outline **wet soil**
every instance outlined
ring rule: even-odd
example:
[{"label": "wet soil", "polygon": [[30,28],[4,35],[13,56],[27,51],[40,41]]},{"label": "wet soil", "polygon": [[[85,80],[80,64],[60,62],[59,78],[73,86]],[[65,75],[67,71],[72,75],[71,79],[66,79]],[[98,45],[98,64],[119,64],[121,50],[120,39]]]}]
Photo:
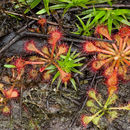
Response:
[{"label": "wet soil", "polygon": [[[77,82],[77,86],[78,90],[76,92],[69,82],[67,89],[62,84],[57,92],[56,88],[57,82],[56,80],[52,86],[48,83],[44,83],[40,75],[34,80],[30,79],[27,75],[29,67],[28,67],[22,79],[17,82],[17,88],[20,93],[20,98],[10,101],[11,109],[11,115],[5,116],[1,114],[0,117],[0,130],[87,130],[85,129],[93,130],[99,130],[96,126],[91,123],[85,128],[81,124],[80,118],[82,114],[87,113],[85,114],[90,114],[87,108],[84,104],[86,99],[86,91],[90,88],[96,88],[99,93],[106,99],[107,97],[107,89],[104,83],[104,79],[101,75],[102,72],[94,73],[88,68],[84,68],[83,75],[79,75],[75,78]],[[0,82],[10,85],[11,81],[7,83],[7,79],[11,80],[11,73],[10,69],[4,68],[3,66],[6,62],[7,58],[14,56],[21,56],[25,58],[28,58],[30,54],[27,54],[24,50],[24,43],[28,40],[33,39],[37,44],[39,48],[47,43],[47,39],[40,37],[40,38],[33,36],[25,36],[18,39],[12,46],[8,47],[5,51],[0,54],[1,59],[0,64]],[[0,24],[1,28],[0,35],[0,46],[1,48],[8,44],[12,38],[20,34],[15,33],[22,27],[30,21],[26,19],[18,20],[4,14],[0,14]],[[100,130],[130,130],[130,112],[126,111],[120,111],[117,119],[110,123],[105,116],[101,119],[100,123]],[[119,86],[118,100],[115,105],[115,106],[127,104],[130,99],[130,82],[125,83],[120,83]],[[74,13],[68,12],[65,16],[63,21],[64,25],[70,26],[75,25],[75,18]],[[68,28],[58,27],[64,32],[70,32],[76,30],[76,28]],[[72,50],[76,48],[79,52],[82,48],[75,46],[81,44],[73,41]],[[55,22],[57,22],[55,18],[47,15],[48,20]],[[85,64],[89,61],[91,57],[87,56],[83,62]],[[126,3],[129,1],[124,1],[120,0],[119,4],[120,3]],[[38,26],[35,22],[32,26]],[[12,11],[13,8],[7,7]],[[29,27],[24,30],[27,32]],[[72,42],[68,42],[67,44],[71,44]],[[59,17],[62,14],[58,14]],[[68,36],[69,39],[71,36]],[[46,29],[45,32],[46,35]]]}]

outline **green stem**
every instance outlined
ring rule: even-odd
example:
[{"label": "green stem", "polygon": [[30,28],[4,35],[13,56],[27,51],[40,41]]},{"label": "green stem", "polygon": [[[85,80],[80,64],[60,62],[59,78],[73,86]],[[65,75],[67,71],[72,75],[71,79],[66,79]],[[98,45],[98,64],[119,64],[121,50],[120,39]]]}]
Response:
[{"label": "green stem", "polygon": [[101,103],[96,99],[98,98],[95,98],[95,101],[100,105],[98,106],[103,107]]},{"label": "green stem", "polygon": [[[102,111],[103,110],[99,110],[96,114],[93,115],[93,118],[100,114]],[[103,113],[104,113],[104,112],[103,111]],[[101,115],[102,115],[102,114],[101,113]]]},{"label": "green stem", "polygon": [[109,110],[127,110],[127,106],[123,106],[125,107],[110,107]]},{"label": "green stem", "polygon": [[110,96],[109,96],[104,106],[104,109],[106,109],[110,100]]}]

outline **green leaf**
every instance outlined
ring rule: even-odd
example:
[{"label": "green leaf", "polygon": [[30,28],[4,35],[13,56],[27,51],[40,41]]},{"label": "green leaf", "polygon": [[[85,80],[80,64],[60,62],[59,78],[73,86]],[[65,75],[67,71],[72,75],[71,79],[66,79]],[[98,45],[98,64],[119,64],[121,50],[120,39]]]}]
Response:
[{"label": "green leaf", "polygon": [[70,80],[75,90],[77,91],[76,83],[74,79],[72,77]]},{"label": "green leaf", "polygon": [[52,80],[52,83],[50,84],[54,84],[53,83],[56,79],[59,75],[60,77],[60,72],[58,71],[55,75]]},{"label": "green leaf", "polygon": [[96,21],[97,23],[99,19],[104,16],[106,12],[105,11],[101,11],[97,14],[96,15],[94,19],[93,19],[89,26],[95,23]]},{"label": "green leaf", "polygon": [[76,73],[83,74],[83,73],[74,68],[72,68],[71,71]]},{"label": "green leaf", "polygon": [[81,14],[78,15],[84,15],[91,14],[93,11],[93,9],[89,9],[89,10],[82,11]]},{"label": "green leaf", "polygon": [[95,107],[94,101],[95,102],[94,100],[88,100],[86,104],[88,107]]},{"label": "green leaf", "polygon": [[76,15],[76,16],[80,22],[83,28],[84,31],[86,27],[84,23],[80,17]]},{"label": "green leaf", "polygon": [[61,79],[59,78],[57,85],[57,90],[58,90],[61,83]]},{"label": "green leaf", "polygon": [[92,120],[93,124],[94,124],[98,127],[99,127],[98,123],[99,125],[99,121],[101,117],[99,116],[98,116],[96,117]]},{"label": "green leaf", "polygon": [[[64,8],[66,7],[66,4],[55,4],[57,5],[50,6],[49,9],[52,10]],[[45,8],[43,9],[42,9],[35,14],[43,14],[47,12]]]},{"label": "green leaf", "polygon": [[114,18],[122,23],[126,24],[126,25],[130,26],[130,22],[129,22],[121,17],[117,16],[114,17]]},{"label": "green leaf", "polygon": [[11,64],[5,64],[4,67],[7,68],[16,68],[16,66]]},{"label": "green leaf", "polygon": [[73,6],[72,2],[71,4],[70,2],[66,7],[63,12],[63,17],[64,15],[68,10],[69,8]]},{"label": "green leaf", "polygon": [[53,65],[50,65],[44,69],[47,70],[55,69],[57,68]]},{"label": "green leaf", "polygon": [[116,118],[118,117],[118,113],[115,111],[108,111],[108,115],[109,113],[108,118],[110,122]]},{"label": "green leaf", "polygon": [[101,24],[107,20],[108,19],[109,19],[111,11],[112,10],[108,10],[107,12],[106,10],[106,14],[104,16],[100,21]]},{"label": "green leaf", "polygon": [[31,9],[35,8],[41,1],[42,0],[35,0],[30,4],[30,8],[27,8],[24,12],[24,14],[28,13],[30,10]]},{"label": "green leaf", "polygon": [[112,14],[117,15],[128,14],[130,11],[130,10],[126,9],[115,9],[117,10],[112,10]]},{"label": "green leaf", "polygon": [[78,58],[74,60],[75,63],[80,61],[86,58],[84,57],[80,57],[82,58]]},{"label": "green leaf", "polygon": [[107,105],[107,106],[113,104],[114,104],[118,97],[116,94],[113,94],[110,99]]},{"label": "green leaf", "polygon": [[44,5],[46,10],[49,15],[50,15],[49,10],[49,0],[43,0]]},{"label": "green leaf", "polygon": [[113,19],[110,17],[108,20],[108,30],[110,35],[111,35],[112,25]]}]

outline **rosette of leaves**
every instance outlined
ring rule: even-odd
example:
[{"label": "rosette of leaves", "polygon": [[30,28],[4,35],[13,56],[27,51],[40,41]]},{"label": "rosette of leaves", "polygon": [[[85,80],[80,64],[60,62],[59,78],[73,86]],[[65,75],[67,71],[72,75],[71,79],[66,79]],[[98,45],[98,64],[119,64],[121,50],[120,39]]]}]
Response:
[{"label": "rosette of leaves", "polygon": [[130,65],[130,28],[129,26],[123,27],[120,28],[119,32],[115,34],[110,36],[108,30],[106,26],[102,25],[98,25],[95,31],[95,32],[97,35],[101,35],[105,37],[110,40],[115,40],[115,42],[111,43],[104,42],[100,41],[86,41],[86,43],[84,45],[84,51],[87,53],[97,53],[96,59],[94,59],[91,66],[93,71],[96,71],[102,68],[104,68],[104,73],[103,73],[107,80],[106,79],[106,84],[109,86],[116,86],[118,83],[118,79],[121,78],[127,81],[130,80],[130,76],[127,72]]},{"label": "rosette of leaves", "polygon": [[118,117],[118,113],[117,110],[130,110],[130,103],[125,106],[116,107],[112,107],[113,104],[115,104],[118,97],[117,96],[114,91],[111,95],[110,93],[107,100],[104,104],[104,101],[102,97],[99,93],[96,93],[96,91],[92,89],[90,91],[89,89],[88,95],[90,99],[88,100],[86,104],[90,111],[93,115],[90,116],[86,115],[82,115],[81,119],[82,125],[86,127],[90,122],[94,122],[92,123],[94,124],[98,127],[100,127],[100,120],[103,115],[107,115],[108,119],[110,122],[116,118]]},{"label": "rosette of leaves", "polygon": [[[60,55],[60,59],[58,60],[57,61],[58,64],[61,69],[65,72],[70,74],[75,73],[83,74],[77,69],[75,68],[78,67],[79,67],[83,65],[82,63],[78,63],[86,57],[79,57],[80,53],[77,53],[76,50],[72,53],[71,52],[71,47],[70,47],[66,55]],[[58,84],[57,85],[57,89],[58,89],[61,83],[61,79],[60,77],[61,73],[59,69],[54,76],[52,80],[52,84],[59,76]],[[48,73],[51,73],[56,71],[56,67],[53,65],[50,66],[45,69],[48,70]],[[76,83],[74,79],[74,77],[73,79],[71,76],[70,81],[72,84],[75,90],[77,90]],[[65,82],[65,86],[67,86],[67,82]],[[64,74],[63,71],[62,73]]]},{"label": "rosette of leaves", "polygon": [[[76,25],[78,29],[77,32],[72,32],[76,34],[91,35],[91,31],[90,31],[93,27],[98,25],[99,24],[103,24],[108,26],[109,33],[110,35],[113,28],[115,29],[119,29],[119,28],[121,24],[122,23],[126,25],[130,26],[130,22],[128,21],[130,18],[130,10],[128,9],[121,9],[105,8],[100,8],[94,9],[96,8],[92,9],[91,9],[84,11],[79,15],[77,17],[79,21],[82,26],[79,26],[77,23]],[[87,21],[86,22],[85,24],[83,20]],[[79,16],[84,16],[80,18]]]}]

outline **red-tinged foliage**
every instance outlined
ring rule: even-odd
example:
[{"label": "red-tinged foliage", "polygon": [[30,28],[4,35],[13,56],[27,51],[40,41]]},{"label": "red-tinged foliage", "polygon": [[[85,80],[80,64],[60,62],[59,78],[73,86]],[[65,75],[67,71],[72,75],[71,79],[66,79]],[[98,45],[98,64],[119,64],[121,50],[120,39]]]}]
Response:
[{"label": "red-tinged foliage", "polygon": [[86,126],[94,119],[95,115],[91,116],[83,115],[81,117],[81,122],[84,127],[88,127]]},{"label": "red-tinged foliage", "polygon": [[58,68],[58,69],[60,73],[60,77],[63,83],[68,82],[70,80],[71,76],[71,74],[64,71],[60,68]]},{"label": "red-tinged foliage", "polygon": [[12,85],[11,88],[8,90],[3,90],[3,93],[7,99],[17,98],[19,95],[18,91],[15,89],[14,88]]},{"label": "red-tinged foliage", "polygon": [[[118,83],[118,77],[120,76],[124,79],[126,79],[127,75],[127,70],[130,65],[130,37],[128,37],[128,34],[127,34],[122,37],[121,34],[121,33],[124,34],[123,29],[123,27],[120,31],[120,33],[118,33],[112,36],[116,43],[110,43],[98,41],[92,42],[94,41],[86,41],[86,42],[83,46],[84,51],[87,53],[94,53],[92,52],[98,53],[97,56],[96,61],[95,59],[92,63],[92,68],[94,71],[98,70],[103,67],[105,68],[104,75],[106,78],[107,76],[107,82],[106,80],[107,85],[112,86],[116,86]],[[107,28],[104,26],[98,26],[96,29],[96,33],[102,34],[102,35],[106,37],[110,40],[112,39],[109,34]],[[125,28],[126,30],[126,27]]]},{"label": "red-tinged foliage", "polygon": [[26,42],[24,46],[25,51],[28,52],[36,52],[36,53],[40,51],[36,48],[35,44],[37,44],[32,40],[30,40]]},{"label": "red-tinged foliage", "polygon": [[57,42],[61,39],[62,35],[62,33],[57,30],[54,31],[53,30],[50,34],[50,37],[48,43],[49,43],[53,46],[52,47],[56,45]]},{"label": "red-tinged foliage", "polygon": [[17,69],[21,69],[25,67],[23,66],[27,65],[25,64],[25,60],[21,59],[23,58],[18,58],[17,60],[16,58],[15,65]]},{"label": "red-tinged foliage", "polygon": [[115,94],[118,89],[118,87],[116,86],[108,86],[108,94],[109,96],[113,95],[114,92]]},{"label": "red-tinged foliage", "polygon": [[44,71],[42,75],[42,77],[44,81],[45,82],[49,82],[51,78],[51,74],[49,73],[47,72],[49,71]]},{"label": "red-tinged foliage", "polygon": [[95,32],[96,34],[100,34],[104,36],[110,40],[112,40],[109,34],[107,27],[103,25],[98,25],[96,28]]},{"label": "red-tinged foliage", "polygon": [[38,75],[38,71],[34,69],[32,69],[27,73],[29,74],[29,78],[33,79],[37,79],[36,78]]},{"label": "red-tinged foliage", "polygon": [[17,73],[17,78],[19,81],[24,72],[24,68],[26,64],[26,61],[21,58],[17,58],[19,59],[16,59],[15,64],[17,71],[18,75]]},{"label": "red-tinged foliage", "polygon": [[[32,40],[27,41],[25,44],[24,49],[25,47],[25,51],[30,52],[34,52],[39,54],[39,56],[31,56],[27,61],[20,58],[16,60],[17,62],[16,67],[18,71],[20,71],[22,67],[23,70],[26,64],[27,65],[39,65],[40,67],[39,71],[42,72],[44,72],[47,67],[51,65],[52,65],[56,66],[54,65],[56,64],[58,59],[59,59],[61,54],[63,54],[67,53],[68,49],[68,46],[65,44],[64,43],[59,45],[59,44],[56,43],[61,39],[62,35],[58,30],[56,30],[51,32],[49,41],[51,41],[51,45],[52,45],[50,49],[50,46],[45,45],[39,50],[36,46],[34,41]],[[71,74],[69,73],[64,72],[60,67],[60,71],[59,68],[58,64],[57,63],[57,68],[60,72],[60,78],[61,78],[63,82],[67,82],[71,77]],[[43,77],[44,81],[46,79],[48,80],[50,77],[50,75],[46,73],[43,73]],[[32,78],[35,74],[35,72],[33,76],[33,72],[31,73],[30,71],[30,73],[32,76]],[[19,78],[19,80],[21,76],[20,74]]]},{"label": "red-tinged foliage", "polygon": [[86,115],[82,115],[81,118],[81,123],[85,128],[88,124],[87,119],[87,116]]},{"label": "red-tinged foliage", "polygon": [[58,52],[56,53],[56,57],[61,56],[59,55],[63,54],[67,53],[68,49],[68,46],[65,44],[62,44],[58,45]]},{"label": "red-tinged foliage", "polygon": [[121,37],[123,37],[130,36],[130,27],[128,26],[125,26],[121,27],[118,33]]},{"label": "red-tinged foliage", "polygon": [[39,19],[37,23],[43,27],[46,22],[47,22],[45,18],[40,18],[42,19]]}]

